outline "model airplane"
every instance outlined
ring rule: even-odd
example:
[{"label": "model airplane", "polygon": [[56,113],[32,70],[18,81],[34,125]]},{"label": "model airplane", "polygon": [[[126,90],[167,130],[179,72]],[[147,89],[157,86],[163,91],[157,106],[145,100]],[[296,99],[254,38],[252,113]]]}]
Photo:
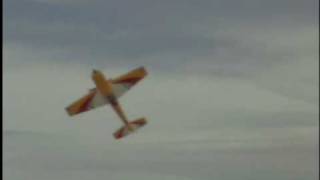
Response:
[{"label": "model airplane", "polygon": [[119,139],[133,132],[146,124],[145,118],[142,118],[129,122],[119,102],[118,103],[118,98],[120,97],[127,91],[147,75],[147,73],[144,67],[140,67],[114,79],[107,79],[101,71],[95,70],[92,71],[92,79],[95,83],[96,87],[92,89],[84,96],[67,107],[66,110],[70,116],[76,115],[102,106],[108,104],[112,105],[111,106],[120,118],[125,125],[114,133],[114,138]]}]

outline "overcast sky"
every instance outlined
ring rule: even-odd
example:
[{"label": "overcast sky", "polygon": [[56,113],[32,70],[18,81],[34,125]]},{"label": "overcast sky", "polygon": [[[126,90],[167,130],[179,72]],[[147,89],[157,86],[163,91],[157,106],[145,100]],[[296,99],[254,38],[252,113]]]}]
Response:
[{"label": "overcast sky", "polygon": [[[311,180],[318,179],[318,149],[319,64],[318,1],[314,0],[184,0],[165,0],[159,1],[137,0],[4,0],[3,78],[4,144],[4,176],[5,180],[98,179],[167,179],[246,180],[263,179],[288,180],[297,179]],[[105,107],[74,117],[69,117],[64,110],[67,105],[83,95],[94,86],[90,78],[91,69],[96,68],[101,70],[109,77],[117,76],[139,66],[145,66],[149,73],[148,77],[121,98],[121,102],[131,120],[145,115],[149,123],[137,133],[120,141],[115,141],[111,134],[122,125],[111,108]]]}]

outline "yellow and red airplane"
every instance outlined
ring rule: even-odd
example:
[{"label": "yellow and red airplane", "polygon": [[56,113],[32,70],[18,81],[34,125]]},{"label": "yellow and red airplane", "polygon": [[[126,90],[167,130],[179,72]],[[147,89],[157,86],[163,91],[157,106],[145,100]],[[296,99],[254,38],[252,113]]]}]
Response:
[{"label": "yellow and red airplane", "polygon": [[116,139],[119,139],[133,132],[146,124],[146,118],[140,118],[131,122],[129,122],[118,100],[122,95],[147,75],[147,72],[144,67],[140,67],[129,72],[114,79],[107,79],[105,75],[101,71],[93,70],[91,76],[96,86],[96,87],[88,91],[90,92],[84,96],[67,107],[66,108],[67,113],[71,116],[76,115],[107,104],[110,104],[111,106],[120,118],[125,125],[122,127],[113,134]]}]

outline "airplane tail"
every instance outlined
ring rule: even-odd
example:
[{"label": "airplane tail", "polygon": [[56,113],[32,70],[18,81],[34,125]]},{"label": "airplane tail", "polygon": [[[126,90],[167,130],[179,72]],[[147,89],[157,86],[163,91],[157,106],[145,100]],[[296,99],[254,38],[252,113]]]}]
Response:
[{"label": "airplane tail", "polygon": [[113,134],[115,139],[120,139],[134,132],[138,129],[145,125],[147,122],[145,118],[141,118],[130,122],[129,123],[128,125],[125,125],[118,130]]}]

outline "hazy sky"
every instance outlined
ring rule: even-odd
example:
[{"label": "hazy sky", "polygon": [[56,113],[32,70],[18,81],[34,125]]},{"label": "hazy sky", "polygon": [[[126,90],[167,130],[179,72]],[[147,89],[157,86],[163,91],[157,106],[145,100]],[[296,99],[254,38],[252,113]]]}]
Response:
[{"label": "hazy sky", "polygon": [[[318,0],[241,0],[164,0],[160,1],[136,0],[4,0],[4,7],[3,75],[4,147],[4,180],[97,179],[120,180],[127,179],[186,179],[253,180],[257,179],[294,180],[309,180],[318,179],[318,111],[319,101],[318,11]],[[94,86],[89,76],[93,68],[101,69],[108,77],[119,75],[139,66],[145,66],[150,75],[120,99],[130,119],[146,116],[150,123],[137,133],[120,141],[115,141],[111,134],[122,125],[111,108],[105,107],[71,118],[63,109]]]}]

